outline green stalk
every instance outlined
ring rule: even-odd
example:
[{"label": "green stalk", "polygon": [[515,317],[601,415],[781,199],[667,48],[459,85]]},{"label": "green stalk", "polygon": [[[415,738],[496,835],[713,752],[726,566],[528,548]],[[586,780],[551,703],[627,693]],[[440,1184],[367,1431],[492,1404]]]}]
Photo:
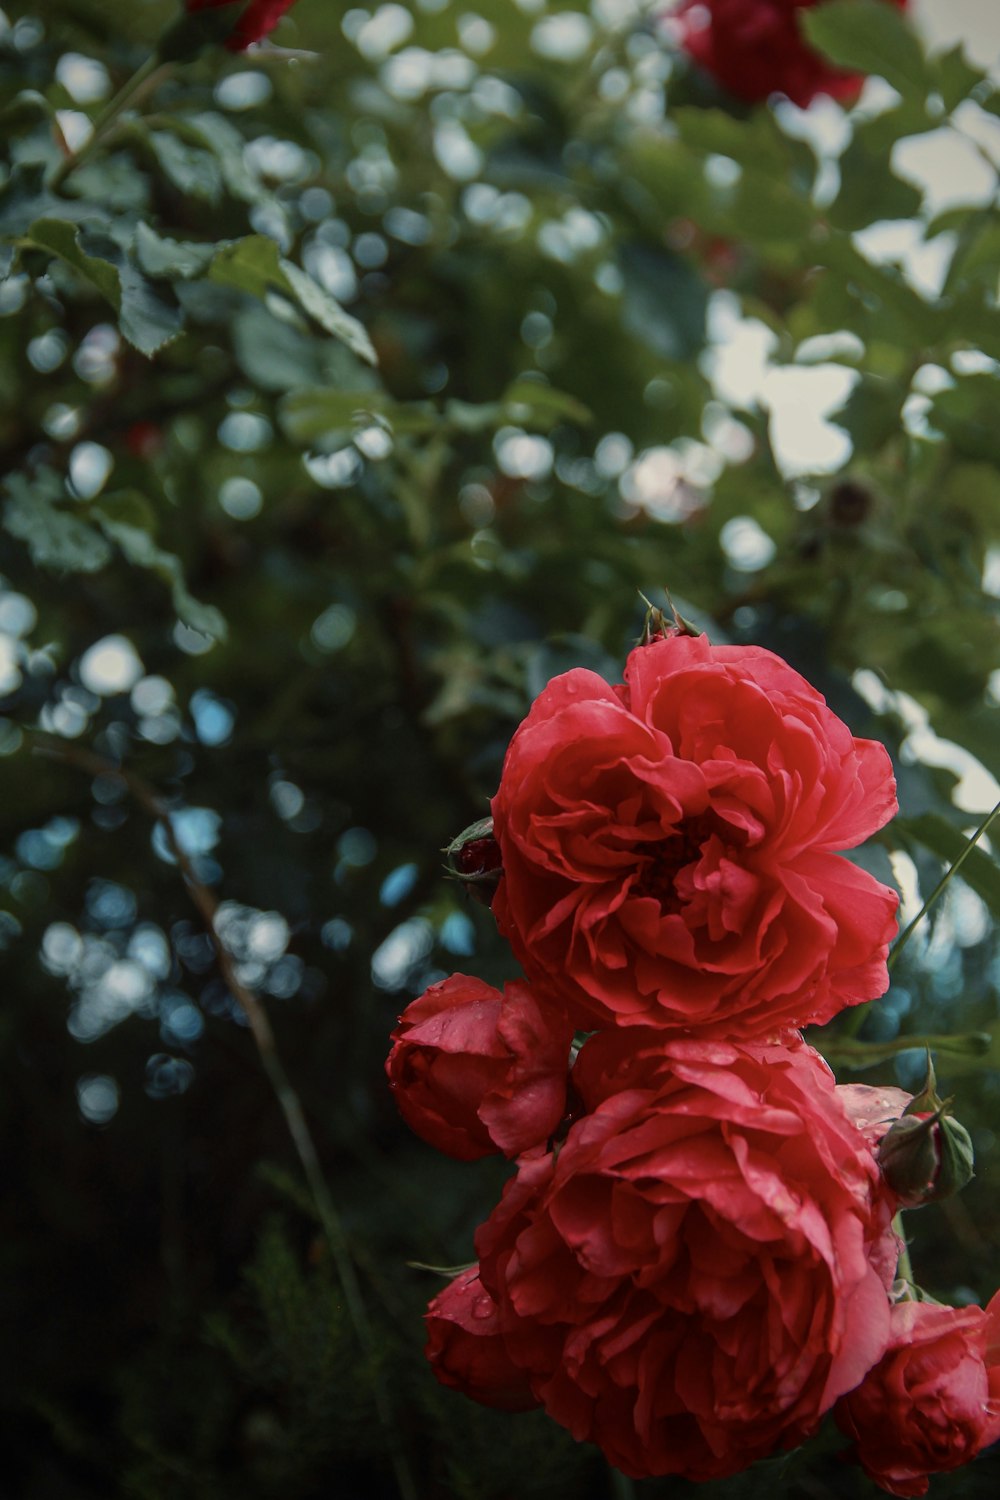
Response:
[{"label": "green stalk", "polygon": [[[890,974],[898,961],[899,956],[918,926],[944,891],[951,880],[980,840],[987,832],[1000,811],[999,801],[981,822],[956,860],[951,864],[911,921],[897,938],[887,960],[887,969]],[[854,1038],[861,1028],[873,1002],[868,1002],[854,1008],[846,1018],[839,1032],[840,1039]]]},{"label": "green stalk", "polygon": [[614,1500],[636,1500],[636,1491],[632,1480],[617,1469],[609,1465],[608,1470]]},{"label": "green stalk", "polygon": [[902,1212],[898,1210],[893,1219],[893,1227],[899,1237],[901,1246],[897,1267],[897,1279],[906,1280],[912,1287],[913,1283],[913,1274],[911,1260],[903,1226]]},{"label": "green stalk", "polygon": [[48,184],[51,191],[58,191],[67,179],[81,164],[87,160],[102,143],[119,117],[160,64],[160,57],[154,53],[135,71],[94,120],[92,134],[85,144],[77,151],[66,157],[52,176]]},{"label": "green stalk", "polygon": [[914,930],[946,888],[949,882],[987,831],[1000,811],[999,801],[982,821],[967,843],[962,852],[947,870],[915,916],[899,936],[888,958],[887,967],[891,972],[902,950],[911,937]]}]

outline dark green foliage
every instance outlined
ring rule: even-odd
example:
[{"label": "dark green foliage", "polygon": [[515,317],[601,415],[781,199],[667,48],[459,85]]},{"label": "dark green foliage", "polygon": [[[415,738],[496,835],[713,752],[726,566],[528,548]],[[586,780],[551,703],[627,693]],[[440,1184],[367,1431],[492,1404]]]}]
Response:
[{"label": "dark green foliage", "polygon": [[[839,61],[885,74],[901,97],[857,116],[839,140],[809,144],[788,111],[736,107],[676,56],[656,18],[606,6],[574,56],[546,54],[541,13],[506,0],[412,9],[413,33],[381,45],[359,9],[300,0],[265,52],[236,58],[217,50],[149,75],[117,122],[74,165],[66,143],[143,64],[178,8],[166,0],[52,0],[3,7],[0,92],[7,155],[0,179],[0,767],[0,946],[5,962],[0,1109],[7,1193],[0,1223],[1,1407],[11,1426],[0,1490],[30,1500],[301,1500],[396,1496],[385,1410],[424,1500],[626,1500],[633,1491],[544,1417],[490,1413],[437,1386],[423,1362],[421,1312],[441,1280],[407,1263],[465,1263],[509,1169],[438,1159],[399,1122],[381,1070],[394,1017],[433,978],[466,967],[496,984],[514,972],[488,914],[443,877],[444,846],[487,810],[510,733],[548,678],[578,664],[613,678],[662,590],[715,639],[770,646],[806,674],[859,734],[880,735],[897,757],[902,819],[859,857],[920,906],[978,821],[976,792],[953,799],[965,749],[998,776],[1000,452],[996,414],[1000,225],[988,192],[936,211],[902,169],[895,144],[999,109],[995,85],[957,49],[928,57],[912,25],[874,0],[838,0],[808,13],[809,33]],[[987,841],[900,962],[890,996],[863,1023],[870,1080],[917,1083],[924,1033],[983,1034],[937,1060],[976,1146],[978,1176],[960,1199],[910,1215],[916,1274],[941,1299],[987,1298],[997,1286],[998,866]],[[360,1339],[271,1085],[162,832],[154,836],[149,797],[170,807],[197,880],[216,897],[241,980],[261,994],[314,1137],[374,1332]],[[638,1500],[871,1497],[835,1432],[722,1486],[639,1483]],[[826,459],[797,456],[781,410],[819,368],[832,380]],[[905,223],[942,255],[940,296],[856,235],[877,220]],[[734,336],[768,344],[785,392],[718,363]],[[995,1494],[995,1459],[933,1485],[932,1497]]]}]

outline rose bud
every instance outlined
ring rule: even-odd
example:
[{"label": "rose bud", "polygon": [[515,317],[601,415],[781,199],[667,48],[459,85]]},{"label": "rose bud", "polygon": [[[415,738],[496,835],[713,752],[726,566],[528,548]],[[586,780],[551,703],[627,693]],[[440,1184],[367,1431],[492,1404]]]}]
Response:
[{"label": "rose bud", "polygon": [[936,1090],[936,1077],[932,1059],[928,1051],[926,1079],[922,1091],[910,1100],[902,1116],[883,1136],[878,1149],[878,1158],[883,1177],[902,1207],[914,1207],[952,1195],[966,1186],[974,1174],[974,1152],[968,1131],[949,1113],[951,1101],[941,1101]]},{"label": "rose bud", "polygon": [[486,906],[490,906],[502,873],[502,858],[499,846],[493,835],[493,819],[489,817],[477,821],[464,830],[445,848],[447,867],[453,877],[461,881],[468,895]]},{"label": "rose bud", "polygon": [[878,1160],[883,1177],[903,1208],[911,1208],[955,1194],[967,1185],[974,1175],[974,1151],[968,1131],[955,1119],[946,1114],[943,1104],[933,1113],[906,1114],[887,1131],[878,1148]]},{"label": "rose bud", "polygon": [[499,1152],[511,1157],[546,1141],[560,1123],[565,1109],[572,1026],[539,1007],[527,983],[509,983],[502,994],[478,979],[458,973],[433,986],[408,1006],[392,1036],[394,1044],[385,1066],[403,1118],[420,1137],[449,1156],[468,1161]]},{"label": "rose bud", "polygon": [[500,1336],[498,1309],[480,1282],[478,1266],[473,1266],[460,1274],[430,1302],[425,1316],[428,1338],[425,1353],[435,1376],[443,1385],[457,1389],[470,1398],[484,1405],[511,1412],[527,1411],[540,1404],[531,1391],[526,1373],[513,1363]]}]

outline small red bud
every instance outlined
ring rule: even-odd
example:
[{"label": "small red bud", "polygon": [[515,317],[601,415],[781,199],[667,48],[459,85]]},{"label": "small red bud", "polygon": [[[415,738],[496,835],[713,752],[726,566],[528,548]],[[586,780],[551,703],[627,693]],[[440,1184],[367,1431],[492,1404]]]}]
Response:
[{"label": "small red bud", "polygon": [[485,906],[490,906],[502,874],[502,857],[499,845],[493,835],[493,819],[488,818],[479,820],[464,830],[447,847],[445,851],[449,872],[463,884],[468,894]]}]

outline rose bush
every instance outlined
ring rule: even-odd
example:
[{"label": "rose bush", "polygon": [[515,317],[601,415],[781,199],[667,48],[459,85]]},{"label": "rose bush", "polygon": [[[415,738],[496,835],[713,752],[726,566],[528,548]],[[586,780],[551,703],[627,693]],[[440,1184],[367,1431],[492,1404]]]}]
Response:
[{"label": "rose bush", "polygon": [[509,746],[492,813],[504,869],[492,909],[528,975],[557,1000],[578,1027],[636,1023],[737,1038],[771,1035],[784,1026],[827,1021],[844,1007],[881,995],[887,986],[886,952],[895,927],[896,894],[833,851],[852,848],[885,823],[896,809],[895,784],[885,746],[853,736],[816,691],[780,658],[758,647],[711,646],[704,636],[675,635],[638,648],[628,658],[624,685],[614,687],[582,668],[553,679],[540,694]]},{"label": "rose bush", "polygon": [[961,1467],[1000,1436],[1000,1292],[985,1310],[976,1306],[956,1308],[906,1300],[891,1307],[891,1337],[885,1355],[855,1390],[838,1402],[834,1415],[843,1432],[855,1440],[853,1454],[870,1478],[894,1496],[920,1496],[928,1490],[928,1475]]},{"label": "rose bush", "polygon": [[573,1124],[557,1153],[530,1152],[476,1240],[481,1280],[497,1305],[504,1344],[549,1414],[579,1439],[595,1441],[615,1466],[635,1477],[674,1473],[701,1480],[732,1475],[779,1446],[793,1446],[814,1431],[822,1415],[881,1358],[889,1331],[888,1296],[899,1248],[889,1222],[892,1210],[864,1135],[845,1113],[826,1063],[800,1041],[788,1046],[664,1040],[662,1033],[599,1033],[584,1045],[572,1077],[588,1113]]},{"label": "rose bush", "polygon": [[501,1337],[496,1306],[481,1284],[477,1266],[459,1273],[430,1303],[425,1316],[428,1336],[426,1356],[437,1379],[444,1385],[458,1389],[481,1404],[509,1411],[526,1411],[538,1405],[524,1371],[514,1364],[507,1353]]},{"label": "rose bush", "polygon": [[251,0],[241,9],[239,0],[186,0],[186,9],[189,15],[204,10],[227,9],[232,12],[234,30],[226,39],[225,44],[230,51],[241,51],[270,34],[281,18],[294,4],[296,0]]},{"label": "rose bush", "polygon": [[511,1157],[545,1141],[561,1120],[565,1107],[572,1027],[538,1005],[527,984],[508,983],[503,994],[478,979],[458,973],[433,986],[407,1007],[394,1031],[386,1069],[401,1113],[416,1134],[448,1155],[468,1161],[500,1150]]},{"label": "rose bush", "polygon": [[[807,45],[798,26],[799,12],[813,7],[822,0],[683,0],[678,12],[682,45],[689,55],[736,97],[751,103],[766,99],[772,93],[781,92],[803,108],[820,93],[848,102],[856,97],[863,81],[860,75],[835,69]],[[909,0],[884,0],[904,10]]]}]

